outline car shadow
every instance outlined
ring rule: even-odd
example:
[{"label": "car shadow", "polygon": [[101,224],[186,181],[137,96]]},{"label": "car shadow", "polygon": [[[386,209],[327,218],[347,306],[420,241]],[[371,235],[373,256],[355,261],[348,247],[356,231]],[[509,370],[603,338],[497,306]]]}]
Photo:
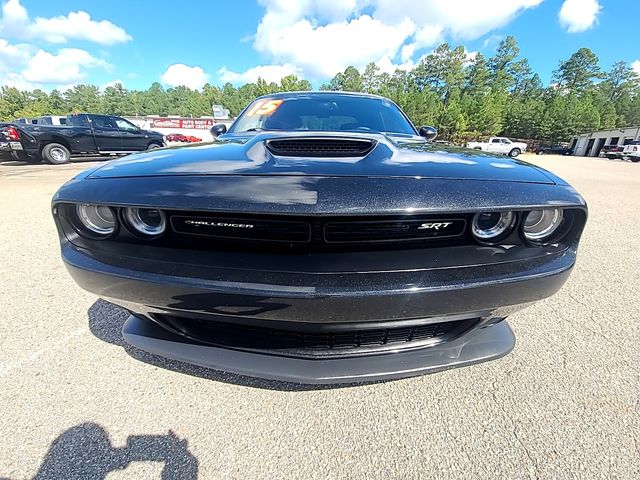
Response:
[{"label": "car shadow", "polygon": [[189,480],[197,478],[198,468],[198,459],[189,451],[187,440],[181,440],[171,431],[165,435],[133,435],[128,437],[124,447],[114,447],[111,443],[108,433],[103,427],[95,423],[84,423],[70,428],[57,437],[50,447],[35,477],[36,480],[62,479],[68,480],[93,479],[105,479],[110,472],[126,469],[132,462],[146,461],[163,463],[161,479],[174,479]]},{"label": "car shadow", "polygon": [[164,369],[205,379],[238,385],[269,390],[290,391],[303,391],[346,388],[355,387],[373,383],[385,383],[385,381],[328,385],[303,384],[290,382],[286,382],[257,378],[216,370],[170,359],[146,352],[131,346],[123,339],[122,328],[130,314],[125,310],[105,300],[99,299],[88,309],[88,318],[90,331],[101,340],[122,347],[126,353],[135,359]]}]

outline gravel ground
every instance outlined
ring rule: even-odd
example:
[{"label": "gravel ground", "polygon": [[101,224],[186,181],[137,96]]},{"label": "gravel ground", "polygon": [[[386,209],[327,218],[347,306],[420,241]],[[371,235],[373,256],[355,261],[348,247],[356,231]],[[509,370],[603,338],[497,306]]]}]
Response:
[{"label": "gravel ground", "polygon": [[126,314],[78,288],[67,274],[59,258],[57,239],[49,209],[51,197],[59,185],[92,162],[60,166],[0,164],[0,282],[0,478],[161,478],[316,478],[640,478],[639,288],[640,284],[640,165],[626,162],[556,156],[523,156],[569,180],[589,201],[590,219],[583,238],[578,264],[566,286],[555,296],[510,317],[519,342],[513,352],[501,360],[462,369],[398,381],[335,389],[280,388],[273,384],[169,362],[124,346],[119,330]]}]

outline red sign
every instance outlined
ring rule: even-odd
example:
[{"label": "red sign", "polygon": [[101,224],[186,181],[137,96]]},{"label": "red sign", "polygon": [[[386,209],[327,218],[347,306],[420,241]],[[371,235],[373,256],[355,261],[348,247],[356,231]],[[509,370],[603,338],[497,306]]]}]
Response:
[{"label": "red sign", "polygon": [[214,121],[211,119],[177,118],[151,118],[151,128],[161,128],[184,129],[190,129],[209,130],[214,125]]}]

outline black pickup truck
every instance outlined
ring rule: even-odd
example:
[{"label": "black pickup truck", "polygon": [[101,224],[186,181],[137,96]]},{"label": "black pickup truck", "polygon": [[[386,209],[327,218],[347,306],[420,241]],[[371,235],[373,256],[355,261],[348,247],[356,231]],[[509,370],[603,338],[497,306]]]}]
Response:
[{"label": "black pickup truck", "polygon": [[9,158],[36,163],[43,160],[52,164],[68,163],[72,155],[87,154],[101,154],[105,155],[130,153],[164,146],[163,134],[157,132],[143,130],[127,120],[116,116],[91,114],[74,114],[67,116],[65,125],[43,125],[8,123],[0,124],[0,152],[5,159]]}]

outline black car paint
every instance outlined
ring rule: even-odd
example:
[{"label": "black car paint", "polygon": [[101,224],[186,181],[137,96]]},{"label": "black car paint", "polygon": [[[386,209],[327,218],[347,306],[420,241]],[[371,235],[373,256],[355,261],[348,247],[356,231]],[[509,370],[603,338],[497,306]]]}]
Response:
[{"label": "black car paint", "polygon": [[409,177],[528,182],[553,184],[555,180],[549,173],[522,161],[464,148],[443,146],[428,143],[420,137],[395,137],[379,134],[357,134],[357,138],[373,139],[377,144],[365,158],[314,158],[278,157],[270,153],[264,144],[264,140],[280,138],[305,138],[312,135],[318,138],[353,138],[353,133],[297,132],[260,132],[252,135],[224,135],[214,144],[154,152],[141,156],[133,155],[106,165],[91,174],[91,178],[142,177],[190,175],[260,175],[346,177],[360,176],[369,177]]},{"label": "black car paint", "polygon": [[[275,138],[304,138],[311,132],[260,132],[221,135],[219,143],[134,155],[90,170],[69,181],[54,195],[53,210],[61,241],[63,259],[73,278],[86,289],[123,306],[133,314],[123,330],[127,342],[149,351],[195,364],[280,380],[308,383],[337,383],[394,378],[466,365],[501,357],[514,347],[513,333],[502,319],[530,303],[553,294],[561,287],[574,265],[579,239],[587,214],[585,202],[575,190],[555,175],[519,160],[469,150],[430,144],[419,137],[313,132],[314,137],[368,138],[377,145],[365,158],[278,158],[265,149],[264,141]],[[317,252],[258,249],[175,248],[168,244],[130,240],[114,240],[96,241],[79,236],[63,213],[69,204],[79,202],[160,208],[171,214],[176,211],[311,218],[400,216],[404,218],[440,214],[453,215],[506,209],[522,212],[541,207],[564,207],[574,213],[574,222],[564,240],[550,245],[525,245],[515,231],[504,245],[444,245],[433,247],[368,248]],[[196,340],[184,334],[154,324],[162,314],[205,320],[306,331],[345,330],[478,318],[472,330],[442,344],[395,353],[386,352],[324,359],[295,358],[282,353],[245,351]]]},{"label": "black car paint", "polygon": [[138,151],[146,150],[151,143],[164,146],[163,135],[157,132],[140,129],[134,132],[111,128],[100,128],[95,125],[95,118],[102,117],[112,119],[121,118],[107,115],[83,114],[75,114],[68,117],[72,119],[78,119],[84,121],[72,122],[65,125],[6,124],[2,124],[2,127],[12,126],[18,130],[22,147],[24,153],[33,157],[38,157],[44,146],[51,143],[59,143],[68,148],[71,154],[111,152]]}]

